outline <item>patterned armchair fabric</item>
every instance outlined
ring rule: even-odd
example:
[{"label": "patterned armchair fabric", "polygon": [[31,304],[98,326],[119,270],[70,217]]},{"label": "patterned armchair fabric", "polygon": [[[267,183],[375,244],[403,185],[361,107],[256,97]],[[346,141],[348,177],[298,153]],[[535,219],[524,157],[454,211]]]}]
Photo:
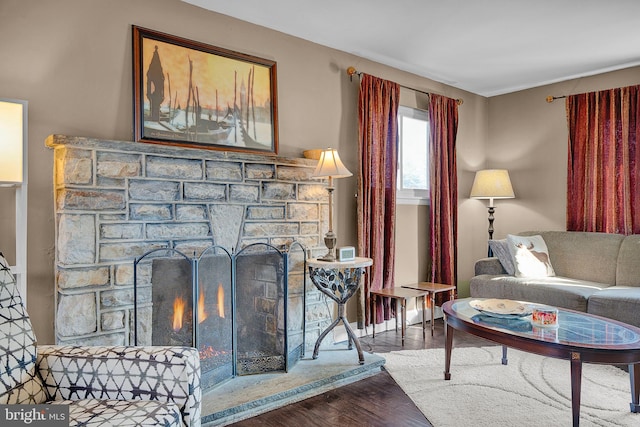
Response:
[{"label": "patterned armchair fabric", "polygon": [[44,403],[48,397],[36,372],[36,341],[30,321],[18,292],[14,277],[10,271],[6,260],[0,252],[0,404],[35,404]]},{"label": "patterned armchair fabric", "polygon": [[95,426],[131,425],[200,426],[201,397],[199,356],[196,349],[187,347],[123,347],[37,346],[30,321],[16,287],[14,278],[8,269],[6,261],[0,253],[0,404],[29,404],[42,403],[69,404],[70,425]]},{"label": "patterned armchair fabric", "polygon": [[133,400],[137,399],[172,402],[178,407],[186,425],[199,425],[200,415],[200,407],[199,356],[197,350],[189,347],[99,347],[53,346],[38,346],[37,367],[46,389],[52,400],[82,400],[86,399],[109,400]]}]

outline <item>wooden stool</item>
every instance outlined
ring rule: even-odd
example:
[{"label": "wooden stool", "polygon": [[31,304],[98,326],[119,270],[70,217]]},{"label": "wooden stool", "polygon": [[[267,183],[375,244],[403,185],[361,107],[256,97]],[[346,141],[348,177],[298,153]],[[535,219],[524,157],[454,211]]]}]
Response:
[{"label": "wooden stool", "polygon": [[[377,297],[388,297],[401,303],[401,324],[402,346],[404,346],[406,317],[406,302],[407,298],[422,298],[423,302],[422,324],[423,334],[423,339],[425,339],[426,322],[425,318],[426,304],[426,296],[429,292],[427,291],[401,287],[396,287],[377,290],[371,290],[370,293],[372,296],[372,311],[375,317],[375,310]],[[375,318],[372,320],[373,332],[373,338],[375,338]],[[397,332],[398,319],[397,312],[396,315],[396,330]]]},{"label": "wooden stool", "polygon": [[431,335],[434,336],[434,319],[435,297],[436,294],[442,292],[449,292],[449,299],[453,300],[455,296],[455,286],[451,285],[434,283],[432,282],[420,282],[420,283],[408,285],[403,285],[404,288],[417,290],[424,291],[430,295],[431,307]]}]

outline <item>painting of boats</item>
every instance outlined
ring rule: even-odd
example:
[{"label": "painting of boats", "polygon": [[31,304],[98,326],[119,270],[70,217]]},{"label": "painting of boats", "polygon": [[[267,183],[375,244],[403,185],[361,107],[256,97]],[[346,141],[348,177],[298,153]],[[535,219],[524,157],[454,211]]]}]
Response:
[{"label": "painting of boats", "polygon": [[134,45],[134,124],[136,141],[235,151],[244,151],[271,154],[277,154],[278,142],[277,124],[276,63],[271,61],[133,26]]}]

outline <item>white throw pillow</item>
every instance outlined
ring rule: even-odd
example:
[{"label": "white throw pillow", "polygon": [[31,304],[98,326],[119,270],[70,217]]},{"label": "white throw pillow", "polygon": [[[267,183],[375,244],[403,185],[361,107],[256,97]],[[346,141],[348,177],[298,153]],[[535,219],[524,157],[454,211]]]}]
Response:
[{"label": "white throw pillow", "polygon": [[540,277],[555,276],[555,272],[552,266],[548,253],[548,249],[544,240],[540,235],[528,236],[507,235],[507,240],[515,268],[515,277]]}]

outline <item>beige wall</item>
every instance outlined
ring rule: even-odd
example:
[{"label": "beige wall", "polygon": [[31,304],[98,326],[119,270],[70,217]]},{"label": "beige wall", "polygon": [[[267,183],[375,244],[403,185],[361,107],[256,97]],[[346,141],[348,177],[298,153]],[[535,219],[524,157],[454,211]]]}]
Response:
[{"label": "beige wall", "polygon": [[423,205],[418,206],[410,205],[397,205],[396,212],[396,222],[398,225],[396,231],[396,245],[395,284],[398,286],[410,284],[428,280],[428,275],[430,270],[429,251],[429,206]]},{"label": "beige wall", "polygon": [[[53,276],[54,234],[52,171],[52,152],[45,148],[44,139],[52,133],[120,140],[132,140],[132,75],[131,28],[132,24],[277,61],[279,117],[280,153],[285,156],[301,157],[304,149],[337,146],[345,163],[353,172],[357,172],[357,83],[349,81],[344,70],[351,64],[362,71],[409,86],[466,100],[460,111],[459,151],[461,171],[468,170],[484,161],[487,130],[487,99],[347,54],[194,7],[176,0],[3,0],[0,4],[0,41],[0,55],[4,62],[0,70],[0,96],[29,100],[28,308],[40,343],[53,343],[54,280]],[[355,208],[356,177],[336,181],[336,227],[340,245],[356,245]],[[13,234],[13,196],[2,190],[0,199],[0,248],[10,244]],[[470,263],[472,251],[465,243],[459,257],[465,265]],[[462,172],[461,187],[470,186],[469,177]],[[475,209],[461,208],[461,218]],[[461,219],[461,226],[468,230],[470,223]]]},{"label": "beige wall", "polygon": [[[517,199],[496,201],[495,238],[502,238],[508,233],[529,230],[566,230],[565,216],[566,212],[567,130],[564,98],[548,104],[545,99],[548,95],[559,96],[640,84],[640,67],[623,70],[569,81],[495,97],[489,99],[489,131],[486,167],[509,169]],[[464,203],[476,204],[482,202],[473,200]]]}]

